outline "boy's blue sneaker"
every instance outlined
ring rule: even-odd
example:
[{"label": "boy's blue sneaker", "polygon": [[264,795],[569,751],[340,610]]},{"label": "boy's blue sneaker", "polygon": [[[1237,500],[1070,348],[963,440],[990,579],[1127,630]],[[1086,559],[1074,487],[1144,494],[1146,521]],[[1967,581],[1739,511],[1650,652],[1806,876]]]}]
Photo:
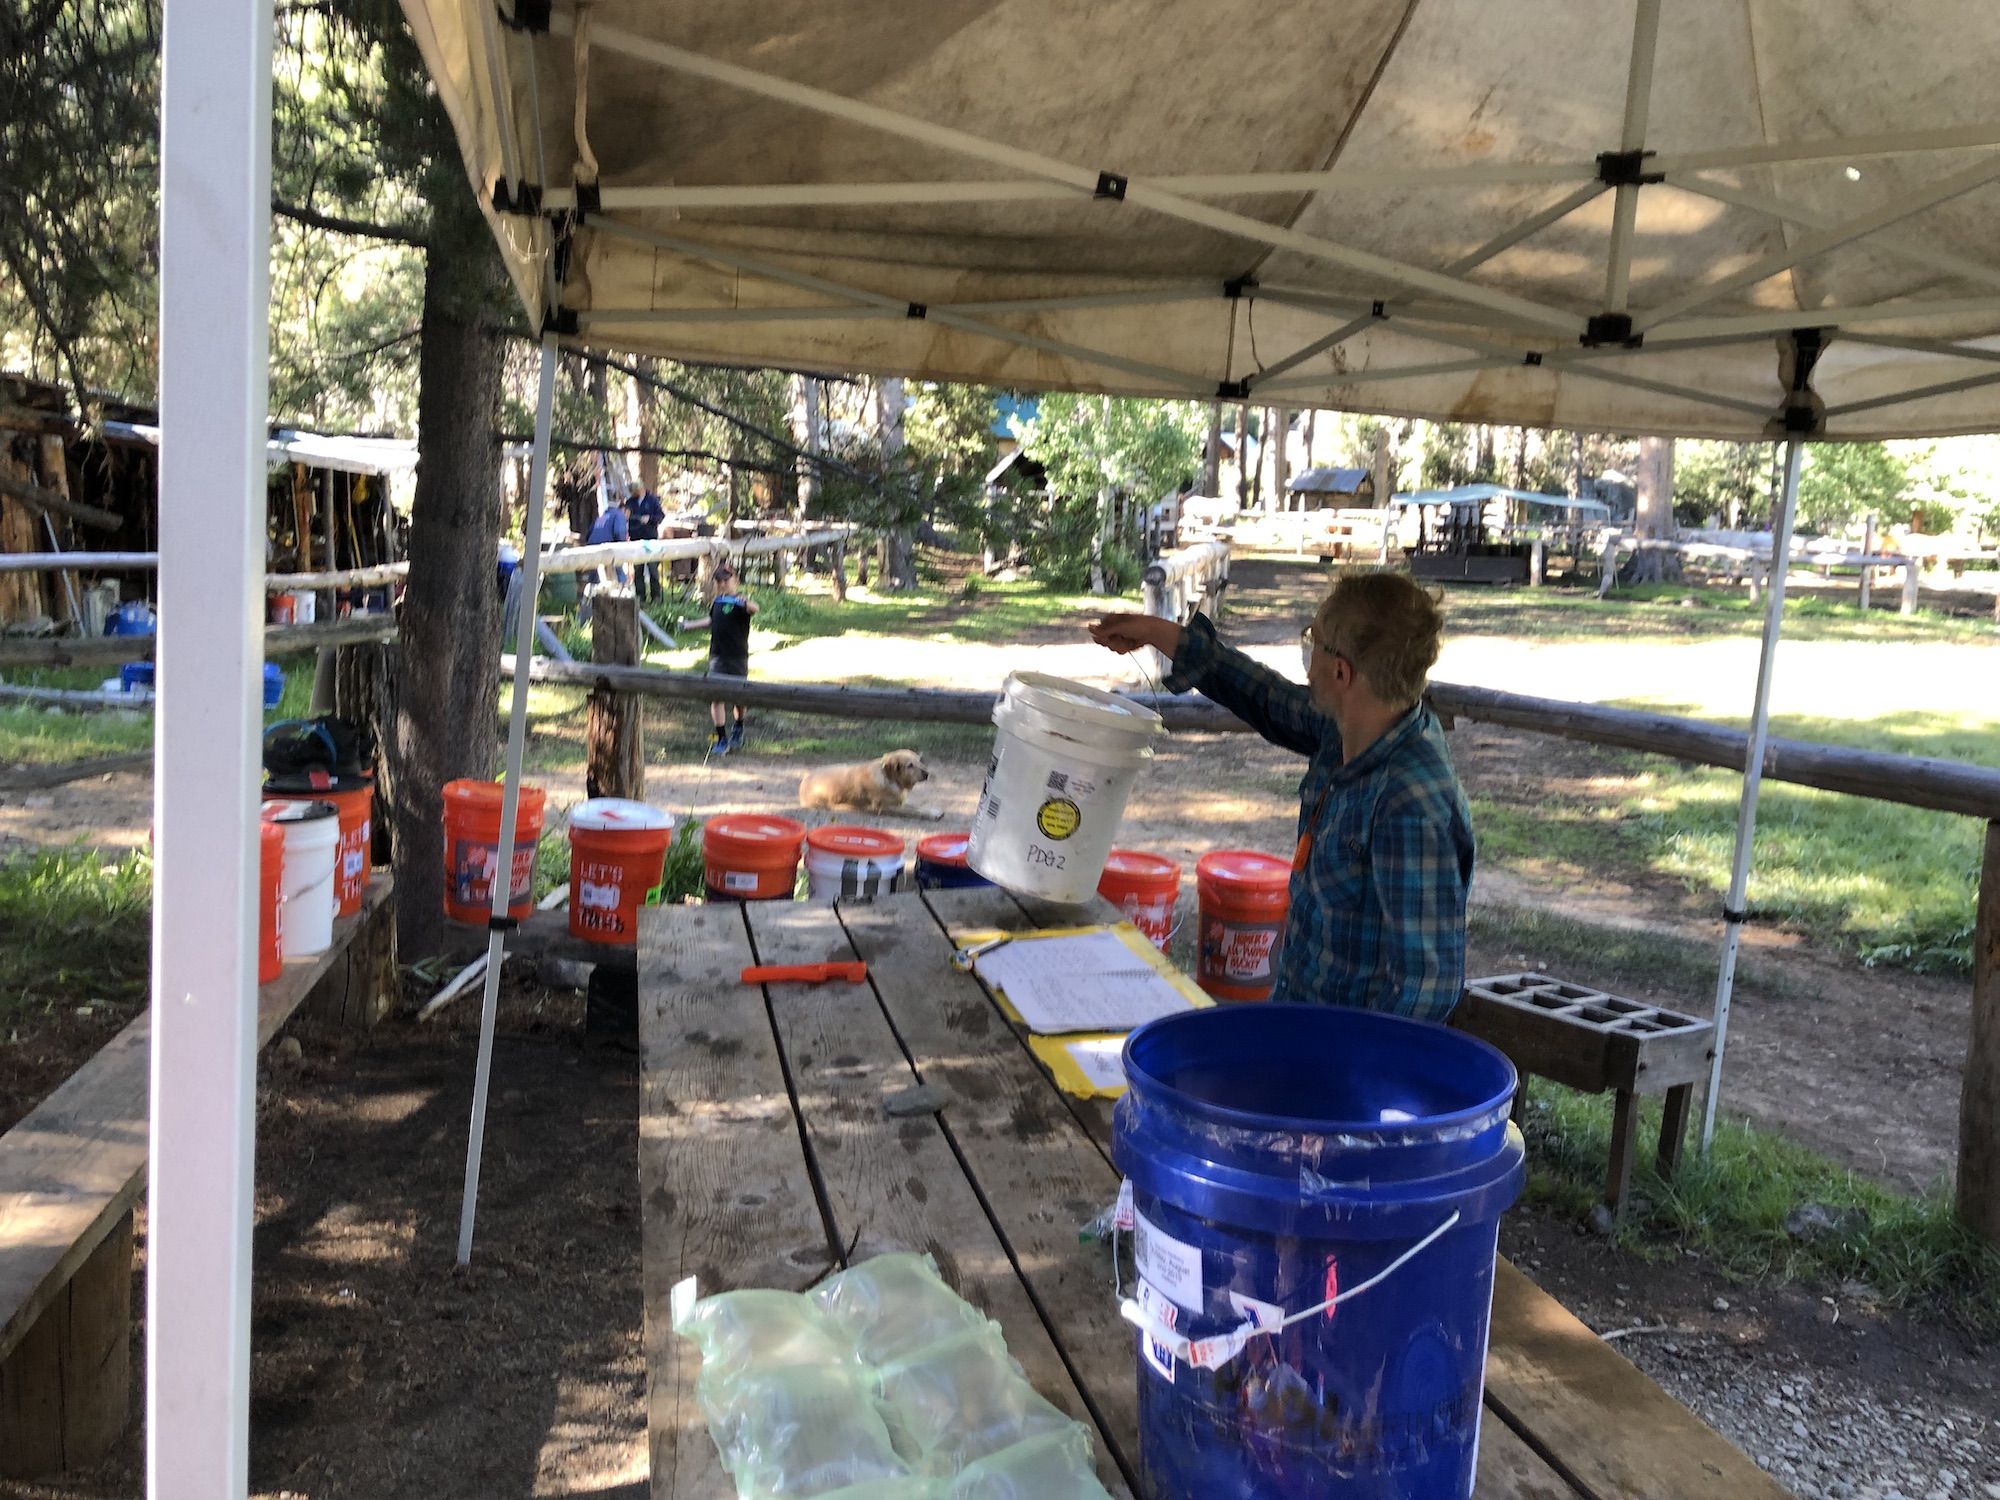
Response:
[{"label": "boy's blue sneaker", "polygon": [[742,750],[744,746],[745,727],[743,721],[737,720],[733,725],[729,733],[727,741],[727,749],[732,752]]},{"label": "boy's blue sneaker", "polygon": [[718,730],[708,750],[708,755],[712,757],[726,755],[736,746],[723,730]]}]

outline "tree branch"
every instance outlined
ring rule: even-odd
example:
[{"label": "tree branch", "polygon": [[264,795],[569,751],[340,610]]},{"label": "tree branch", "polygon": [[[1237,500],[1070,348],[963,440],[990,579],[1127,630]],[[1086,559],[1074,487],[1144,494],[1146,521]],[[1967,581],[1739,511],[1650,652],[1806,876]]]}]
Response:
[{"label": "tree branch", "polygon": [[415,229],[398,225],[383,225],[324,213],[279,199],[274,195],[271,206],[275,214],[307,226],[337,233],[376,239],[422,249],[428,248],[428,240]]}]

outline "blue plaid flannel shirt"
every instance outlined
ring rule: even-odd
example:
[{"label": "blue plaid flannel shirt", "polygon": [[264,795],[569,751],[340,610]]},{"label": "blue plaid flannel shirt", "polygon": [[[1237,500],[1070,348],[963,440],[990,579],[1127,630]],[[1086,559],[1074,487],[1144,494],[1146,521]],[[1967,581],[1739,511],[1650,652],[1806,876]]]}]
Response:
[{"label": "blue plaid flannel shirt", "polygon": [[1195,689],[1230,710],[1273,743],[1311,758],[1301,786],[1300,835],[1319,808],[1308,866],[1290,877],[1290,908],[1272,999],[1348,1005],[1432,1020],[1444,1020],[1460,997],[1464,978],[1466,902],[1474,865],[1474,843],[1466,800],[1451,765],[1441,727],[1428,706],[1416,706],[1351,764],[1343,764],[1340,738],[1333,720],[1313,707],[1307,689],[1219,641],[1210,620],[1197,613],[1189,625],[1164,686],[1177,693]]}]

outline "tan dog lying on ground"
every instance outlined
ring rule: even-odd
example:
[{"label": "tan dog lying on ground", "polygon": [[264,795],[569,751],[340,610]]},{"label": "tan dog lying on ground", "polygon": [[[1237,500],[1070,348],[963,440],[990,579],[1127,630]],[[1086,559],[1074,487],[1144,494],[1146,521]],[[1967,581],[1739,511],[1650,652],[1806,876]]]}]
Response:
[{"label": "tan dog lying on ground", "polygon": [[901,748],[870,762],[809,772],[800,780],[799,797],[802,808],[844,808],[881,814],[905,812],[909,815],[936,819],[942,816],[941,811],[906,806],[909,791],[930,777],[917,751]]}]

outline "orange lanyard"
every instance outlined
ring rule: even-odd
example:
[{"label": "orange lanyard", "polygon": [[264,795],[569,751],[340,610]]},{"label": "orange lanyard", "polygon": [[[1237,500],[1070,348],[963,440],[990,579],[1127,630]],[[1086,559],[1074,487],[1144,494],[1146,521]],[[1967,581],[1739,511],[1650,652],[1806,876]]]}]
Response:
[{"label": "orange lanyard", "polygon": [[1297,842],[1292,868],[1295,873],[1305,871],[1310,858],[1316,829],[1322,815],[1325,803],[1332,789],[1330,780],[1318,796],[1311,815]]}]

